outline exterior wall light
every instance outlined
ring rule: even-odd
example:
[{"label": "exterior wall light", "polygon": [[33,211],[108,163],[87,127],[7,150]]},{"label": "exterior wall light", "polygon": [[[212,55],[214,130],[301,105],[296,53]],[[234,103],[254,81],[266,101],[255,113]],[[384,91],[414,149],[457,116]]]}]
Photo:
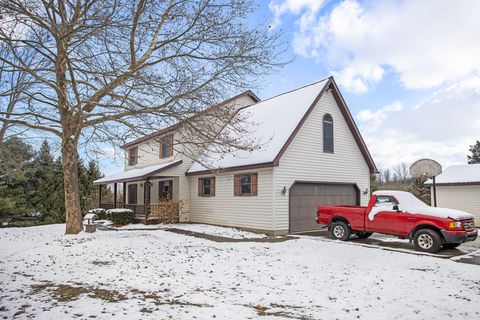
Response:
[{"label": "exterior wall light", "polygon": [[282,195],[285,196],[287,191],[286,186],[284,186],[281,192]]}]

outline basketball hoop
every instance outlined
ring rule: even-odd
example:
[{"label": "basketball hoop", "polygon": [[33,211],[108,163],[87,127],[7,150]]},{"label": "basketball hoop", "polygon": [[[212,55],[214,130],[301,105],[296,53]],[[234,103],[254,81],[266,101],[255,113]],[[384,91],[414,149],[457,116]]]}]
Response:
[{"label": "basketball hoop", "polygon": [[433,188],[434,206],[437,207],[436,190],[436,184],[435,177],[442,173],[442,169],[441,165],[437,162],[431,159],[420,159],[412,164],[409,170],[411,175],[418,178],[420,177],[431,178],[433,182]]}]

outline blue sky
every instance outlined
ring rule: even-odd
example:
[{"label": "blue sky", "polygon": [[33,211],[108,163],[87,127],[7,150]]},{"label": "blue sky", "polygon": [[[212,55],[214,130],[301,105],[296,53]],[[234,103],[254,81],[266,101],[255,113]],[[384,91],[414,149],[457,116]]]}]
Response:
[{"label": "blue sky", "polygon": [[[480,20],[476,15],[480,10],[480,1],[459,1],[435,0],[413,1],[388,0],[378,1],[278,0],[258,1],[258,9],[252,19],[268,20],[273,29],[282,32],[283,40],[289,43],[285,58],[294,60],[278,72],[266,77],[263,86],[253,90],[263,99],[330,76],[334,76],[378,166],[382,168],[392,167],[401,162],[411,163],[420,158],[433,158],[446,167],[452,164],[466,163],[466,156],[469,145],[480,139],[480,51]],[[113,165],[111,160],[101,162],[102,169],[108,173],[120,169],[123,163],[117,160]]]}]

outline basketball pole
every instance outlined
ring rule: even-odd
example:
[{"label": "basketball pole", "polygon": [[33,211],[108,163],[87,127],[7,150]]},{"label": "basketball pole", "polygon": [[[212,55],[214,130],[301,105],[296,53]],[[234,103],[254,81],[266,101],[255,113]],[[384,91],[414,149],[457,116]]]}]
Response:
[{"label": "basketball pole", "polygon": [[437,207],[437,203],[436,188],[436,180],[434,175],[433,178],[433,191],[434,203],[434,207]]}]

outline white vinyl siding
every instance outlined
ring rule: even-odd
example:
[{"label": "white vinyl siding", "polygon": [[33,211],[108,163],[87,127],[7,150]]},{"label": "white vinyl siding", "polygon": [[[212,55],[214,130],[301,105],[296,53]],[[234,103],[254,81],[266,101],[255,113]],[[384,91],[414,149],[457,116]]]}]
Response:
[{"label": "white vinyl siding", "polygon": [[[281,158],[279,166],[274,168],[274,190],[273,194],[274,212],[273,226],[277,230],[288,230],[289,218],[289,198],[288,193],[284,196],[280,193],[285,186],[288,190],[295,181],[336,182],[357,184],[360,190],[362,206],[368,204],[370,194],[363,195],[363,191],[370,188],[370,178],[369,168],[343,116],[332,94],[327,91],[318,102]],[[334,147],[334,153],[323,153],[323,116],[328,113],[333,117]]]},{"label": "white vinyl siding", "polygon": [[[138,164],[134,166],[125,166],[126,170],[143,167],[182,158],[183,163],[158,174],[161,178],[174,180],[174,197],[182,201],[181,221],[187,221],[270,231],[278,233],[288,233],[289,213],[289,199],[288,190],[295,181],[338,182],[357,184],[360,190],[362,206],[368,204],[369,194],[363,195],[363,191],[370,188],[369,168],[346,122],[331,93],[326,92],[312,111],[283,155],[278,167],[229,172],[215,175],[216,192],[215,197],[198,197],[198,177],[212,177],[212,175],[185,176],[185,173],[192,164],[191,160],[174,150],[173,158],[159,159],[159,143],[153,140],[139,144]],[[258,172],[258,196],[234,197],[234,175],[241,173],[253,173]],[[333,117],[334,147],[334,154],[323,152],[323,116],[327,113]],[[158,180],[153,180],[151,203],[158,200]],[[139,188],[139,203],[143,203],[143,188]],[[174,142],[180,136],[177,130],[174,134]],[[282,190],[285,186],[288,192],[282,196]],[[181,147],[180,143],[175,149]]]},{"label": "white vinyl siding", "polygon": [[[204,177],[210,177],[213,175],[197,176],[190,176],[191,206],[190,221],[194,222],[246,228],[253,229],[272,230],[272,168],[255,169],[238,172],[232,172],[215,175],[216,192],[215,197],[198,197],[198,179]],[[234,196],[234,175],[241,173],[254,173],[258,173],[258,196]]]},{"label": "white vinyl siding", "polygon": [[[164,135],[167,136],[173,133],[174,147],[173,156],[171,157],[160,159],[160,146],[159,139],[165,136],[160,136],[136,145],[138,148],[138,157],[136,165],[132,166],[128,166],[128,149],[125,150],[125,170],[135,169],[171,161],[176,158],[183,159],[189,159],[178,152],[181,147],[178,142],[185,141],[185,137],[182,136],[179,130],[173,132],[169,132]],[[254,100],[249,96],[242,96],[229,104],[222,107],[226,108],[228,107],[237,109],[254,103]],[[212,121],[207,121],[209,126],[209,130],[211,130]],[[187,134],[187,140],[191,140],[191,136]]]},{"label": "white vinyl siding", "polygon": [[[159,137],[138,144],[138,160],[136,165],[132,166],[128,166],[127,157],[125,160],[125,170],[140,168],[172,161],[174,159],[182,160],[183,163],[172,168],[162,172],[157,175],[165,178],[174,180],[174,199],[178,199],[182,202],[180,218],[181,223],[189,220],[190,204],[190,184],[189,179],[185,174],[192,164],[192,160],[183,154],[182,150],[183,146],[177,142],[182,139],[181,132],[178,130],[173,132],[174,148],[172,157],[160,159],[160,152]],[[255,103],[250,96],[242,96],[237,99],[228,105],[227,107],[238,108]],[[152,180],[155,181],[152,187],[151,200],[152,203],[158,201],[158,180]],[[143,188],[139,188],[139,195],[142,191],[139,203],[143,204]],[[168,135],[173,133],[171,132],[165,134]],[[195,195],[198,193],[195,190]]]},{"label": "white vinyl siding", "polygon": [[[475,222],[476,226],[480,226],[480,185],[463,186],[461,185],[454,185],[452,186],[437,186],[437,206],[440,207],[455,209],[464,211],[475,215]],[[433,188],[431,188],[432,196],[432,206],[433,204]]]}]

